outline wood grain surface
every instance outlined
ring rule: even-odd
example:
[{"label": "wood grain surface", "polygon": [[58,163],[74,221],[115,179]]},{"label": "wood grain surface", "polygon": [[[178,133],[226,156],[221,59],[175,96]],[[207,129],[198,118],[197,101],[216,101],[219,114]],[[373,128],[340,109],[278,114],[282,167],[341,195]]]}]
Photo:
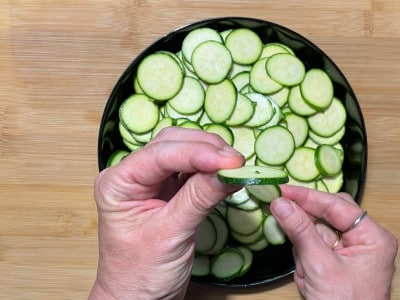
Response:
[{"label": "wood grain surface", "polygon": [[[400,4],[399,0],[322,1],[318,0],[302,1],[238,1],[213,1],[79,0],[2,0],[0,4],[0,299],[83,299],[87,297],[95,276],[97,261],[97,217],[93,197],[93,182],[97,172],[97,137],[100,120],[105,103],[117,79],[133,59],[154,40],[174,29],[192,21],[219,16],[248,16],[272,21],[288,27],[309,38],[327,53],[343,71],[357,94],[366,121],[369,145],[368,176],[362,206],[384,227],[399,236],[400,190]],[[289,278],[276,284],[241,290],[232,290],[191,284],[186,299],[300,299],[295,283]],[[396,273],[393,284],[392,299],[400,299],[400,275]]]}]

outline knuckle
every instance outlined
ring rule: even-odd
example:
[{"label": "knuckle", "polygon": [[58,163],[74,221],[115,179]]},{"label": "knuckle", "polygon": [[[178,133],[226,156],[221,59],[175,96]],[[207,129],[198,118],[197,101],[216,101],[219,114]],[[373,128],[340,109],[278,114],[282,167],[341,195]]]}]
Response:
[{"label": "knuckle", "polygon": [[350,203],[355,203],[354,199],[353,198],[349,193],[343,192],[339,192],[335,194],[337,195],[337,196]]},{"label": "knuckle", "polygon": [[213,205],[210,202],[212,191],[208,189],[206,189],[203,185],[195,184],[194,185],[194,181],[190,180],[186,183],[189,183],[188,186],[189,195],[188,198],[191,203],[193,208],[197,211],[201,212],[202,213],[206,213],[210,210]]},{"label": "knuckle", "polygon": [[388,232],[387,239],[387,243],[388,247],[387,247],[389,250],[391,255],[394,256],[395,256],[398,251],[398,240],[394,234]]},{"label": "knuckle", "polygon": [[304,218],[294,217],[290,219],[289,227],[290,233],[288,233],[292,238],[296,239],[300,239],[307,235],[307,234],[311,228],[312,224],[309,220],[308,220]]}]

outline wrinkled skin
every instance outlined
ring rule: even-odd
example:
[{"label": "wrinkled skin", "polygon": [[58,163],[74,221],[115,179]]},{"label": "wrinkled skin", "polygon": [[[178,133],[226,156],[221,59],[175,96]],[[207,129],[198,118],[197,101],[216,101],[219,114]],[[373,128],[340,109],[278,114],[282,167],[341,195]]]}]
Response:
[{"label": "wrinkled skin", "polygon": [[[180,299],[184,297],[190,277],[193,260],[196,231],[201,222],[217,203],[239,188],[222,184],[214,174],[220,168],[236,168],[244,163],[243,157],[226,144],[219,136],[201,131],[176,128],[166,128],[141,150],[133,153],[116,166],[106,169],[99,174],[95,182],[95,198],[98,209],[99,229],[99,259],[97,277],[89,299]],[[175,176],[179,173],[184,175]]]},{"label": "wrinkled skin", "polygon": [[[284,185],[282,189],[282,197],[274,201],[271,205],[271,211],[293,244],[293,251],[296,267],[294,275],[294,279],[302,296],[307,299],[390,299],[391,284],[395,267],[394,261],[397,254],[398,243],[395,237],[373,221],[369,214],[361,220],[355,228],[348,230],[351,225],[360,215],[362,211],[349,195],[344,193],[330,194],[299,187]],[[315,224],[317,219],[323,219],[336,229],[343,232],[342,238],[333,250],[332,248],[337,238],[336,233],[328,226],[321,224]]]}]

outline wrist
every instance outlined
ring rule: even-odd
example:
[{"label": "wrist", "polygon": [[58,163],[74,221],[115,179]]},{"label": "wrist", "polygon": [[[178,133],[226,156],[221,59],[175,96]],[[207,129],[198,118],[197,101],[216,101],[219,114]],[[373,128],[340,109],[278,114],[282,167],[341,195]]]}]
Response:
[{"label": "wrist", "polygon": [[116,299],[112,294],[102,287],[102,285],[97,282],[99,281],[96,281],[93,286],[89,295],[88,300],[95,300],[110,299],[108,300]]}]

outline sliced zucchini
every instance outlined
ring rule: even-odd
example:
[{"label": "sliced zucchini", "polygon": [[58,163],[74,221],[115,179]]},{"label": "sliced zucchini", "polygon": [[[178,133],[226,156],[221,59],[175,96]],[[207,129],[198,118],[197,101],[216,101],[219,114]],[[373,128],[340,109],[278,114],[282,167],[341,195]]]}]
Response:
[{"label": "sliced zucchini", "polygon": [[231,69],[233,63],[231,54],[227,48],[221,43],[214,41],[206,41],[197,46],[193,51],[191,64],[192,64],[194,71],[199,78],[207,83],[211,84],[215,84],[220,82],[224,80],[227,76]]},{"label": "sliced zucchini", "polygon": [[237,246],[236,249],[240,251],[243,255],[244,259],[244,262],[242,268],[240,272],[240,276],[246,274],[250,269],[252,265],[254,256],[253,253],[248,247],[244,246]]},{"label": "sliced zucchini", "polygon": [[234,136],[231,129],[227,126],[222,124],[212,123],[211,123],[204,126],[203,127],[204,131],[217,134],[222,138],[224,139],[224,140],[227,144],[232,146],[234,142]]},{"label": "sliced zucchini", "polygon": [[268,73],[272,79],[278,82],[284,86],[294,86],[299,84],[302,82],[306,72],[305,67],[302,61],[298,58],[288,53],[278,53],[273,55],[267,60],[266,67]]},{"label": "sliced zucchini", "polygon": [[174,58],[164,52],[158,52],[146,56],[140,63],[137,72],[137,77],[138,83],[145,94],[151,98],[156,100],[163,101],[170,99],[178,93],[183,83],[184,74],[182,68]]},{"label": "sliced zucchini", "polygon": [[239,251],[233,248],[226,248],[214,257],[211,265],[211,269],[210,273],[217,278],[224,280],[229,280],[239,275],[244,265],[244,257],[241,251]]},{"label": "sliced zucchini", "polygon": [[239,234],[244,235],[248,235],[253,233],[257,231],[262,224],[263,220],[263,215],[261,209],[259,208],[252,210],[243,210],[239,208],[233,206],[229,206],[227,210],[227,215],[226,217],[229,228],[233,231]]},{"label": "sliced zucchini", "polygon": [[194,257],[193,265],[191,273],[194,276],[207,276],[210,274],[211,262],[210,257],[207,255],[200,255]]},{"label": "sliced zucchini", "polygon": [[125,150],[115,150],[110,156],[107,162],[107,167],[109,167],[114,166],[120,162],[131,153]]},{"label": "sliced zucchini", "polygon": [[258,127],[258,129],[263,130],[263,129],[277,125],[280,125],[280,122],[285,119],[285,116],[278,104],[269,96],[267,98],[270,102],[274,110],[274,113],[272,117],[267,123],[263,125]]},{"label": "sliced zucchini", "polygon": [[230,203],[228,204],[238,205],[245,202],[249,199],[249,195],[246,189],[243,187],[226,198],[225,197],[225,202]]},{"label": "sliced zucchini", "polygon": [[283,231],[276,220],[274,216],[272,214],[268,216],[264,219],[263,226],[263,232],[265,236],[269,243],[273,245],[277,245],[285,243],[286,239],[285,235]]},{"label": "sliced zucchini", "polygon": [[168,102],[171,106],[173,108],[178,112],[185,115],[195,114],[203,108],[204,100],[205,96],[205,92],[199,80],[189,76],[185,76],[183,82],[183,84],[180,90],[175,96],[171,98]]},{"label": "sliced zucchini", "polygon": [[314,68],[307,71],[300,85],[301,93],[305,100],[310,106],[319,111],[327,108],[330,104],[332,102],[334,90],[332,82],[330,78],[326,72],[321,69]]},{"label": "sliced zucchini", "polygon": [[143,146],[143,143],[139,142],[133,138],[132,133],[129,129],[127,129],[125,125],[121,122],[119,122],[119,132],[123,140],[124,140],[129,143],[133,145]]},{"label": "sliced zucchini", "polygon": [[211,250],[214,246],[217,240],[217,235],[216,230],[214,224],[209,217],[208,215],[201,223],[198,229],[196,242],[195,243],[195,251],[198,253],[203,254]]},{"label": "sliced zucchini", "polygon": [[312,131],[318,135],[322,137],[329,137],[333,135],[341,129],[345,125],[346,119],[346,110],[343,104],[337,98],[333,98],[331,103],[324,111],[316,113],[312,116],[308,117],[308,123]]},{"label": "sliced zucchini", "polygon": [[336,193],[340,191],[343,185],[343,171],[340,172],[340,173],[334,176],[324,176],[322,179],[322,180],[325,184],[327,188],[330,193]]},{"label": "sliced zucchini", "polygon": [[288,105],[292,112],[296,113],[297,115],[304,116],[309,116],[315,114],[317,111],[306,102],[303,97],[301,93],[300,86],[296,85],[298,86],[291,87],[290,90],[288,97]]},{"label": "sliced zucchini", "polygon": [[332,176],[336,175],[340,173],[342,169],[342,165],[343,161],[341,157],[341,153],[337,149],[330,145],[319,145],[315,151],[315,163],[319,172],[323,175],[328,176]]},{"label": "sliced zucchini", "polygon": [[344,125],[343,127],[339,129],[336,133],[331,136],[327,137],[324,137],[317,134],[312,131],[309,131],[309,138],[314,142],[317,144],[326,144],[333,145],[339,143],[343,137],[346,129]]},{"label": "sliced zucchini", "polygon": [[272,118],[274,114],[274,110],[272,105],[268,98],[268,97],[258,93],[247,93],[246,96],[248,98],[254,103],[255,107],[254,113],[253,114],[249,120],[244,124],[244,126],[249,127],[257,127],[262,126],[269,122]]},{"label": "sliced zucchini", "polygon": [[319,180],[317,180],[316,183],[316,189],[320,191],[329,192],[328,188],[324,181],[321,179]]},{"label": "sliced zucchini", "polygon": [[296,148],[292,156],[286,164],[286,169],[290,176],[298,180],[307,182],[308,181],[312,181],[317,179],[321,175],[317,168],[314,162],[315,154],[315,149],[310,148],[306,147],[300,147]]},{"label": "sliced zucchini", "polygon": [[217,30],[207,27],[199,28],[191,31],[187,34],[182,43],[182,53],[185,61],[190,63],[192,60],[192,54],[195,48],[200,44],[204,42],[209,40],[216,41],[222,43],[223,41],[221,36]]},{"label": "sliced zucchini", "polygon": [[316,189],[317,187],[317,182],[316,180],[310,181],[304,181],[298,180],[289,175],[289,180],[288,184],[293,185],[304,187],[312,189]]},{"label": "sliced zucchini", "polygon": [[252,210],[256,209],[260,207],[260,201],[257,199],[253,197],[250,197],[244,202],[236,206],[238,208],[244,210]]},{"label": "sliced zucchini", "polygon": [[284,127],[280,126],[274,126],[265,128],[257,137],[255,143],[255,151],[258,159],[259,159],[266,164],[271,165],[281,165],[288,161],[294,152],[295,146],[294,138],[288,129]]},{"label": "sliced zucchini", "polygon": [[269,58],[263,58],[254,63],[250,71],[249,77],[249,81],[250,85],[253,90],[262,94],[269,94],[274,93],[278,91],[284,87],[281,84],[271,78],[267,72],[266,67],[266,63]]},{"label": "sliced zucchini", "polygon": [[287,127],[292,134],[295,143],[295,147],[298,147],[304,144],[308,137],[309,129],[308,122],[307,124],[307,119],[291,112],[289,112],[285,114],[285,119],[287,126]]},{"label": "sliced zucchini", "polygon": [[229,126],[238,126],[243,124],[250,120],[253,116],[256,108],[256,103],[255,103],[248,98],[248,97],[241,93],[237,93],[237,96],[235,109],[232,114],[228,120],[226,120],[225,124]]},{"label": "sliced zucchini", "polygon": [[279,186],[280,185],[247,185],[249,186],[245,186],[245,188],[250,195],[254,197],[260,201],[267,203],[270,203],[275,199],[281,196],[281,190]]},{"label": "sliced zucchini", "polygon": [[290,89],[289,87],[283,87],[282,89],[274,93],[270,94],[269,95],[269,96],[278,106],[282,108],[287,104],[289,95]]},{"label": "sliced zucchini", "polygon": [[152,139],[163,129],[171,126],[175,126],[176,124],[176,120],[169,117],[165,117],[161,119],[153,129],[151,135],[151,139]]},{"label": "sliced zucchini", "polygon": [[247,245],[250,244],[254,243],[259,240],[262,236],[263,235],[262,226],[259,226],[253,233],[247,234],[241,234],[234,231],[231,231],[230,233],[233,238],[240,243]]},{"label": "sliced zucchini", "polygon": [[215,254],[219,252],[225,247],[228,240],[229,235],[229,231],[228,226],[225,219],[219,214],[214,213],[210,213],[208,216],[212,222],[216,231],[216,240],[213,246],[210,250],[206,251],[205,254]]},{"label": "sliced zucchini", "polygon": [[261,53],[263,46],[262,40],[260,38],[255,32],[247,28],[238,28],[231,31],[227,36],[225,40],[225,44],[231,53],[234,62],[242,65],[246,65],[253,64],[259,57]]},{"label": "sliced zucchini", "polygon": [[232,81],[234,84],[237,90],[240,91],[244,86],[248,85],[249,81],[249,71],[243,71],[238,73],[233,76],[231,74]]},{"label": "sliced zucchini", "polygon": [[235,108],[237,95],[234,85],[231,80],[226,79],[219,83],[215,84],[209,85],[207,89],[205,94],[205,98],[204,109],[208,116],[210,120],[216,123],[223,123],[230,118]]},{"label": "sliced zucchini", "polygon": [[263,236],[261,236],[261,238],[255,242],[251,244],[248,244],[247,247],[253,251],[261,251],[265,249],[265,248],[269,246],[269,243],[267,239]]},{"label": "sliced zucchini", "polygon": [[260,58],[268,58],[274,55],[274,54],[283,53],[289,53],[287,49],[283,44],[279,43],[268,43],[264,45]]},{"label": "sliced zucchini", "polygon": [[196,122],[186,119],[182,119],[178,121],[183,121],[178,123],[180,125],[178,126],[184,128],[193,129],[202,130],[203,129],[201,125],[200,125]]},{"label": "sliced zucchini", "polygon": [[120,120],[125,127],[132,132],[140,134],[150,132],[158,123],[160,114],[158,106],[147,96],[143,94],[133,94],[124,101],[120,107],[119,114]]},{"label": "sliced zucchini", "polygon": [[225,183],[235,185],[259,185],[280,184],[287,183],[288,181],[287,173],[285,171],[273,168],[264,167],[258,166],[246,165],[239,168],[233,169],[222,169],[217,172],[217,175],[220,180]]},{"label": "sliced zucchini", "polygon": [[254,144],[255,142],[255,138],[253,129],[246,127],[242,126],[238,126],[236,127],[231,127],[231,130],[233,134],[234,138],[233,148],[240,152],[245,158],[246,160],[253,156],[255,152]]},{"label": "sliced zucchini", "polygon": [[175,110],[168,101],[163,107],[165,110],[164,115],[165,113],[165,117],[169,117],[178,120],[180,119],[185,120],[189,120],[194,122],[198,122],[202,116],[204,112],[201,110],[195,113],[191,114],[183,114]]}]

